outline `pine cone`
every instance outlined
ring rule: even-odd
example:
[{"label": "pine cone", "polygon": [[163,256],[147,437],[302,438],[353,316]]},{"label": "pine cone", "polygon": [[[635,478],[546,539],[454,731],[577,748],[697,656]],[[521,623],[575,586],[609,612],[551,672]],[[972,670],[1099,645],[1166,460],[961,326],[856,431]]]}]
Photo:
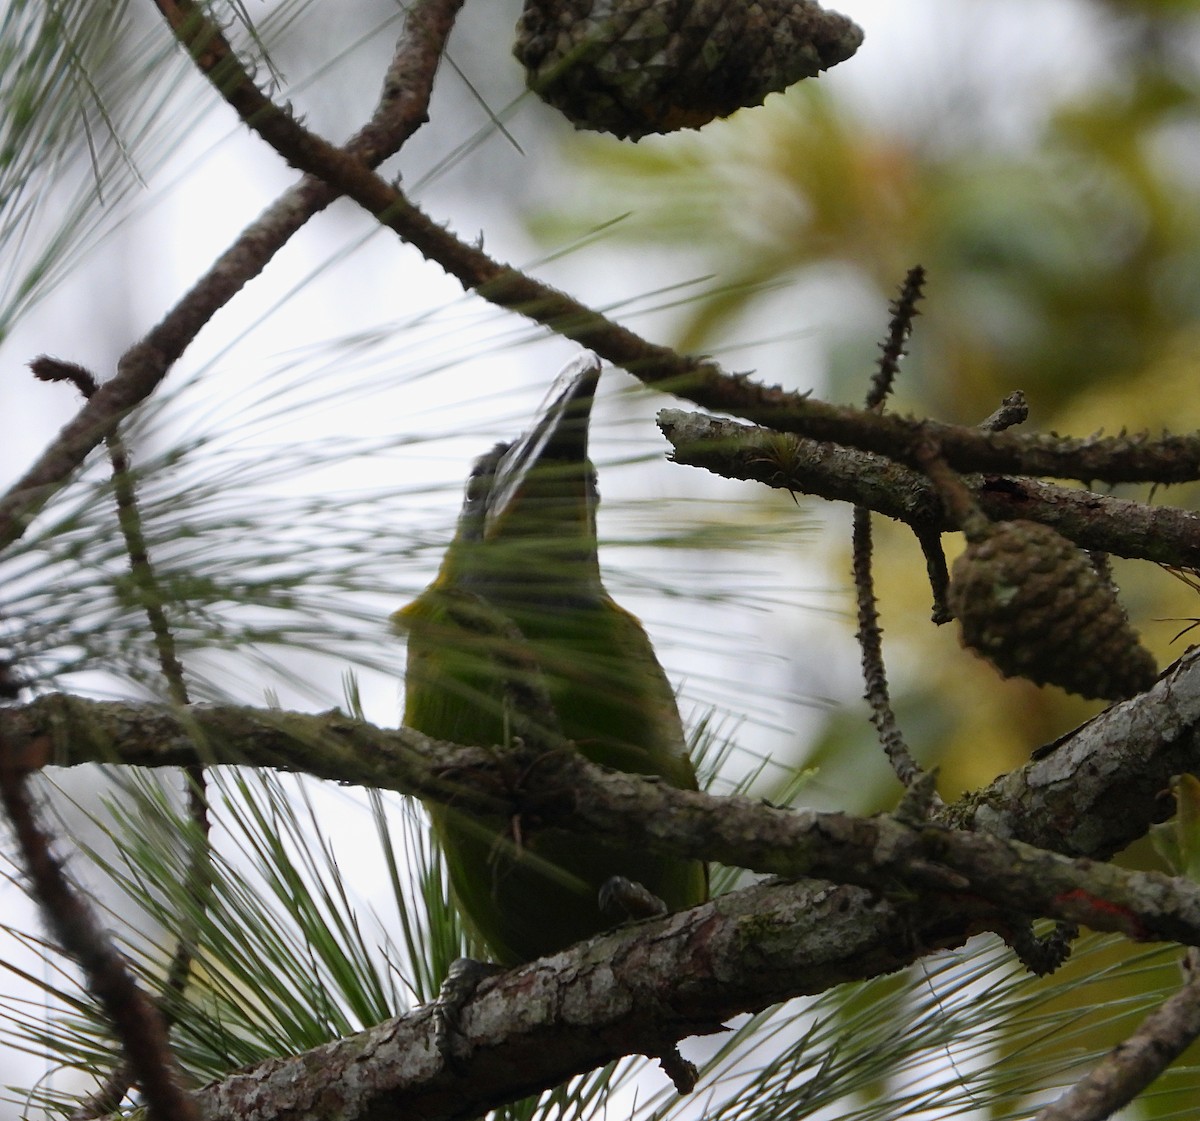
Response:
[{"label": "pine cone", "polygon": [[526,68],[528,86],[580,128],[608,132],[624,139],[697,127],[747,106],[760,105],[766,97],[851,57],[862,41],[862,31],[846,16],[822,10],[815,0],[527,0],[518,24],[514,53]]},{"label": "pine cone", "polygon": [[948,602],[960,621],[962,642],[992,662],[1004,676],[1022,676],[1040,685],[1050,683],[1086,697],[1114,700],[1133,696],[1151,686],[1157,675],[1156,664],[1129,623],[1110,583],[1099,575],[1088,558],[1077,546],[1049,527],[1026,520],[990,524],[955,562]]}]

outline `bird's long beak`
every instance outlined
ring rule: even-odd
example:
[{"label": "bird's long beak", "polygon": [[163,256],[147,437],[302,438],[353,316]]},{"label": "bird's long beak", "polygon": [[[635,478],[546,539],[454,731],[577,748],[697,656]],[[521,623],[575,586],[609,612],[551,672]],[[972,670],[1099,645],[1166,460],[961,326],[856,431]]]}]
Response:
[{"label": "bird's long beak", "polygon": [[533,525],[562,521],[566,503],[579,508],[587,525],[593,516],[596,496],[593,472],[588,459],[588,434],[591,410],[600,374],[600,360],[589,351],[572,361],[559,375],[531,430],[503,452],[496,464],[483,524],[484,541],[524,525],[533,532]]}]

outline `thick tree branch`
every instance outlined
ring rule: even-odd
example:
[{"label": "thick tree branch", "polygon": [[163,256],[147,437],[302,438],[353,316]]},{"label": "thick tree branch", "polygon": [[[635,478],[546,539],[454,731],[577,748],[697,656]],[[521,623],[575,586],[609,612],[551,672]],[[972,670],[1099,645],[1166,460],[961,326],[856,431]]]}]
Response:
[{"label": "thick tree branch", "polygon": [[202,753],[205,762],[275,766],[523,817],[526,830],[548,825],[596,834],[617,833],[649,846],[778,875],[814,876],[886,890],[896,885],[984,898],[998,908],[1074,921],[1140,938],[1158,938],[1200,944],[1200,890],[1182,881],[1054,855],[1054,850],[1090,858],[1105,857],[1171,810],[1161,795],[1173,773],[1196,769],[1200,751],[1200,659],[1199,655],[1186,658],[1144,695],[1108,710],[1047,756],[944,811],[944,821],[971,829],[907,823],[892,817],[862,818],[773,808],[746,798],[718,798],[596,768],[572,750],[539,757],[526,786],[513,788],[511,765],[499,765],[494,752],[439,743],[408,730],[386,731],[332,713],[317,717],[249,709],[196,707],[184,711],[49,698],[0,714],[0,729],[29,766],[99,759],[147,765],[178,765]]},{"label": "thick tree branch", "polygon": [[234,1075],[198,1093],[202,1113],[212,1120],[254,1117],[260,1120],[353,1117],[466,1118],[627,1054],[659,1054],[681,1038],[720,1031],[721,1022],[742,1011],[761,1009],[791,997],[822,992],[842,982],[892,972],[937,949],[959,945],[987,917],[932,899],[910,907],[875,897],[861,889],[808,883],[762,884],[687,911],[618,930],[485,982],[463,1012],[462,1027],[469,1051],[470,1078],[445,1068],[433,1045],[432,1015],[426,1009],[303,1054],[274,1060]]},{"label": "thick tree branch", "polygon": [[[209,763],[250,763],[308,771],[332,779],[410,790],[529,814],[532,827],[549,822],[592,830],[616,828],[651,843],[760,867],[869,881],[878,889],[787,884],[752,888],[689,912],[622,931],[507,975],[472,1001],[465,1018],[472,1077],[448,1076],[433,1053],[424,1013],[294,1058],[282,1059],[232,1077],[200,1097],[207,1116],[326,1115],[343,1109],[415,1110],[427,1117],[463,1117],[624,1054],[663,1051],[665,1042],[713,1028],[714,1019],[848,980],[878,975],[984,929],[1004,930],[1012,910],[1069,916],[1134,936],[1194,939],[1200,934],[1200,897],[1192,884],[1070,861],[992,837],[897,821],[782,811],[744,799],[716,799],[589,767],[570,752],[533,770],[552,787],[513,792],[490,752],[440,744],[406,730],[385,732],[335,713],[313,716],[250,709],[113,705],[52,696],[0,713],[0,726],[23,767],[97,760],[175,766],[201,756]],[[955,820],[1083,853],[1105,855],[1170,807],[1158,794],[1173,773],[1196,768],[1200,753],[1200,653],[1181,662],[1145,696],[1109,709],[1042,758],[946,812]]]},{"label": "thick tree branch", "polygon": [[[195,706],[185,711],[162,706],[93,701],[53,694],[24,705],[0,708],[0,729],[29,768],[99,762],[156,767],[203,763],[259,766],[307,773],[328,780],[444,797],[466,798],[472,775],[486,775],[489,752],[442,745],[410,729],[388,730],[353,720],[341,713],[309,714],[235,706]],[[1070,855],[1107,858],[1171,812],[1170,798],[1163,797],[1173,775],[1200,769],[1200,651],[1181,658],[1146,694],[1109,708],[1037,754],[1043,756],[946,808],[941,819],[958,827],[983,830]]]},{"label": "thick tree branch", "polygon": [[[950,532],[957,528],[926,477],[883,456],[677,409],[663,409],[658,414],[659,427],[673,447],[672,462],[705,469],[722,477],[759,482],[771,487],[859,505],[912,526],[918,532]],[[966,480],[980,506],[992,521],[1024,518],[1051,526],[1083,548],[1183,567],[1200,567],[1200,514],[1190,510],[1155,506],[1078,489],[1052,485],[1031,478],[967,476]]]},{"label": "thick tree branch", "polygon": [[[432,1044],[430,1019],[424,1011],[302,1055],[275,1060],[232,1076],[198,1095],[208,1117],[326,1117],[334,1115],[465,1117],[626,1053],[658,1053],[679,1037],[711,1031],[731,1014],[849,981],[886,973],[981,930],[1005,928],[1007,908],[1041,905],[1031,882],[1050,895],[1048,910],[1084,916],[1101,927],[1140,935],[1200,936],[1200,892],[1164,878],[1080,865],[995,839],[894,821],[782,811],[744,799],[715,799],[583,765],[558,767],[555,780],[570,779],[573,790],[540,793],[533,811],[548,820],[555,806],[588,829],[645,825],[645,842],[713,845],[728,858],[768,845],[767,865],[821,870],[839,849],[837,874],[860,862],[885,890],[807,883],[766,884],[732,894],[697,909],[621,930],[506,975],[481,990],[464,1014],[471,1078],[444,1070]],[[208,762],[285,762],[338,778],[397,786],[447,783],[464,799],[479,780],[491,799],[506,797],[504,782],[482,783],[494,762],[486,751],[452,748],[406,731],[384,732],[334,714],[315,717],[232,708],[179,710],[91,703],[58,696],[0,714],[0,729],[12,736],[23,766],[35,765],[88,729],[91,738],[78,755],[156,764],[178,764],[203,747]],[[1014,831],[1024,816],[1019,806],[987,806],[992,822]],[[1076,749],[1069,743],[1025,771],[1057,770]],[[994,890],[1007,907],[987,903],[975,889]],[[1175,725],[1178,741],[1195,739],[1192,730]],[[1148,914],[1125,911],[1123,899]],[[1094,736],[1089,751],[1105,754]]]},{"label": "thick tree branch", "polygon": [[[171,367],[214,314],[265,268],[271,259],[304,224],[338,197],[338,191],[318,178],[305,176],[262,213],[217,260],[156,326],[120,359],[117,375],[102,386],[19,480],[0,499],[0,549],[20,537],[39,510],[126,414],[155,391]],[[366,166],[376,166],[396,151],[425,120],[433,79],[461,0],[416,0],[409,9],[396,53],[387,74],[381,99],[370,121],[348,143],[345,149]]]},{"label": "thick tree branch", "polygon": [[1200,772],[1200,650],[1194,650],[1165,671],[1154,686],[1141,696],[1109,707],[1082,726],[1035,752],[1031,764],[998,777],[989,787],[964,797],[939,816],[947,824],[994,833],[1056,852],[1105,860],[1144,834],[1149,823],[1163,820],[1175,810],[1169,789],[1174,775]]}]

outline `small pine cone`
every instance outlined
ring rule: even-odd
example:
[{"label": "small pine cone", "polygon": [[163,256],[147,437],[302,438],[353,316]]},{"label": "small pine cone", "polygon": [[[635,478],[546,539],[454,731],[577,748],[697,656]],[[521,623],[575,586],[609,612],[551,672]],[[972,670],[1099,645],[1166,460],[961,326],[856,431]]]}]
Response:
[{"label": "small pine cone", "polygon": [[1157,676],[1156,664],[1129,623],[1110,583],[1099,575],[1084,552],[1053,529],[1038,523],[1019,520],[990,524],[954,563],[948,602],[960,621],[962,642],[992,662],[1004,676],[1021,676],[1041,685],[1049,683],[1086,697],[1114,700],[1133,696],[1149,687]]},{"label": "small pine cone", "polygon": [[697,127],[744,107],[761,104],[766,97],[851,57],[862,41],[861,29],[845,16],[822,10],[815,0],[525,0],[513,52],[526,68],[528,86],[580,128],[608,132],[624,139]]}]

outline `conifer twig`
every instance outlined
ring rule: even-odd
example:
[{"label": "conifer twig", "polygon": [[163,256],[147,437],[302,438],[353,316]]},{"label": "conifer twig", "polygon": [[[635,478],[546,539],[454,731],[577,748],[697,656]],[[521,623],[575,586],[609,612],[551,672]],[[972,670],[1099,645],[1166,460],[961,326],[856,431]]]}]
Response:
[{"label": "conifer twig", "polygon": [[1182,988],[1146,1017],[1134,1032],[1110,1051],[1100,1063],[1056,1101],[1039,1112],[1033,1121],[1102,1121],[1133,1100],[1177,1059],[1200,1035],[1200,951],[1189,947],[1182,964],[1186,980]]},{"label": "conifer twig", "polygon": [[51,840],[37,822],[25,770],[15,762],[7,743],[0,739],[0,797],[9,818],[37,902],[61,947],[81,966],[90,992],[95,996],[115,1030],[145,1098],[148,1116],[154,1121],[198,1121],[199,1114],[193,1098],[184,1091],[181,1073],[170,1049],[166,1023],[153,1002],[137,984],[125,961],[101,926],[83,894],[72,885],[60,861],[51,853]]},{"label": "conifer twig", "polygon": [[[937,625],[943,625],[952,621],[954,617],[948,603],[950,576],[940,531],[926,525],[919,524],[914,527],[914,533],[924,556],[932,597],[931,619]],[[1028,405],[1022,392],[1017,390],[1004,398],[999,407],[979,424],[980,431],[1001,431],[1025,421],[1028,415]]]},{"label": "conifer twig", "polygon": [[[858,623],[856,635],[860,648],[865,695],[881,745],[897,777],[907,789],[924,774],[907,746],[891,705],[872,570],[873,547],[870,509],[857,503],[853,509],[852,544],[853,577],[856,591]],[[924,269],[919,265],[909,270],[899,296],[891,304],[891,317],[887,339],[882,343],[878,369],[866,398],[866,409],[880,413],[897,377],[906,341],[910,335],[925,277]],[[930,791],[931,805],[941,804],[935,791]]]},{"label": "conifer twig", "polygon": [[900,363],[906,353],[905,346],[912,333],[914,320],[920,313],[916,305],[922,299],[926,270],[919,264],[909,269],[899,294],[890,304],[891,317],[887,337],[879,346],[881,353],[865,404],[866,409],[880,414],[899,373]]},{"label": "conifer twig", "polygon": [[[168,695],[175,704],[186,707],[190,702],[183,669],[165,610],[166,597],[155,572],[147,547],[129,454],[119,427],[104,437],[111,461],[118,519],[125,544],[134,587],[147,618]],[[195,760],[183,766],[188,818],[197,832],[186,877],[198,913],[205,911],[212,888],[212,866],[210,844],[211,820],[204,763]],[[131,1061],[121,1061],[102,1085],[73,1111],[72,1121],[84,1121],[115,1110],[131,1086],[135,1071]],[[181,998],[186,989],[197,947],[197,922],[184,921],[166,972],[163,993],[173,998]],[[78,364],[61,362],[42,356],[29,364],[39,381],[70,381],[85,399],[90,399],[98,389],[94,374]],[[159,1009],[169,1031],[174,1019],[169,1004],[160,997]]]},{"label": "conifer twig", "polygon": [[[916,532],[948,532],[957,528],[944,510],[934,488],[924,474],[876,454],[827,443],[691,411],[671,408],[658,411],[658,425],[671,446],[671,462],[700,468],[726,478],[757,482],[773,488],[871,507],[872,511],[910,526]],[[1046,524],[1086,549],[1100,549],[1118,556],[1200,569],[1200,514],[1193,510],[1136,501],[1101,492],[1052,484],[1029,476],[966,475],[976,501],[994,523],[1021,518]]]},{"label": "conifer twig", "polygon": [[993,412],[978,425],[980,429],[986,431],[1002,431],[1025,422],[1028,418],[1029,408],[1025,395],[1022,391],[1018,390],[1007,395]]}]

